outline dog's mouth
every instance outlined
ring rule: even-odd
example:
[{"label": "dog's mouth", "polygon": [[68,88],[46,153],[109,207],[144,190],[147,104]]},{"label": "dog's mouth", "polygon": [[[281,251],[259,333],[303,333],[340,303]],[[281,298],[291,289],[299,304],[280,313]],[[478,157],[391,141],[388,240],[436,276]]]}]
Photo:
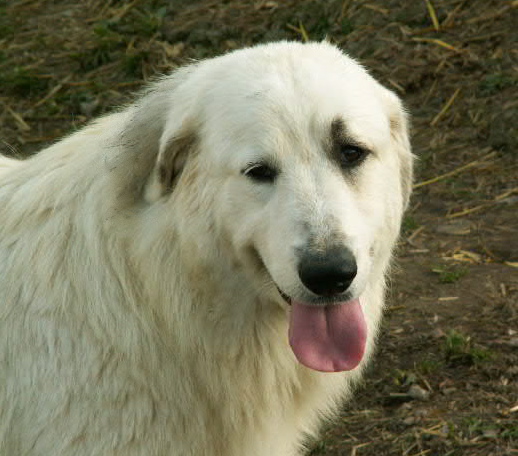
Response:
[{"label": "dog's mouth", "polygon": [[367,327],[359,297],[342,302],[317,302],[309,303],[300,301],[286,294],[276,283],[258,252],[253,248],[254,256],[263,273],[268,276],[282,298],[290,306],[289,329],[289,342],[295,356],[300,363],[311,369],[322,372],[333,372],[348,371],[356,368],[363,358],[366,349],[367,333]]}]

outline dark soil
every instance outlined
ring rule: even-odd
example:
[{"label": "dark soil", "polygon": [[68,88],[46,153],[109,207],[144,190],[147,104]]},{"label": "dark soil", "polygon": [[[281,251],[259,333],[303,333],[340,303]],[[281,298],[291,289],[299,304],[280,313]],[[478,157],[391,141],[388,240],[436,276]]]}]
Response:
[{"label": "dark soil", "polygon": [[99,0],[0,0],[0,152],[23,157],[86,123],[89,119],[126,102],[145,80],[195,58],[211,56],[240,46],[278,39],[331,39],[370,68],[374,75],[403,98],[412,115],[414,150],[419,159],[414,197],[406,218],[378,352],[354,400],[345,406],[340,420],[331,424],[313,447],[311,455],[381,456],[518,455],[518,46],[517,0],[370,0],[319,1],[311,0],[261,1]]}]

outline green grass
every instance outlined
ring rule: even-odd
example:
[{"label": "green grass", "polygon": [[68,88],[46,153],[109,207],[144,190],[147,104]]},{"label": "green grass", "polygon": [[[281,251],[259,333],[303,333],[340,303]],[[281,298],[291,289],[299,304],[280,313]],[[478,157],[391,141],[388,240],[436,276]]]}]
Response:
[{"label": "green grass", "polygon": [[507,75],[502,73],[488,74],[479,84],[479,88],[482,94],[487,96],[495,94],[507,88],[511,87],[518,86],[518,78],[514,76]]},{"label": "green grass", "polygon": [[90,71],[112,62],[120,61],[123,69],[127,75],[141,77],[142,62],[147,58],[143,51],[136,51],[132,50],[136,40],[144,40],[160,35],[163,21],[167,13],[167,6],[150,7],[143,8],[134,8],[121,19],[111,19],[101,20],[92,25],[93,43],[86,49],[72,57],[79,63],[81,70]]},{"label": "green grass", "polygon": [[491,435],[502,439],[514,441],[514,440],[518,439],[518,424],[512,420],[505,422],[488,421],[487,419],[483,419],[479,417],[468,417],[463,420],[462,424],[466,434],[471,439],[481,436],[487,436]]},{"label": "green grass", "polygon": [[438,372],[443,368],[443,364],[440,360],[430,359],[424,359],[417,363],[415,367],[417,372],[423,375],[430,375]]},{"label": "green grass", "polygon": [[454,283],[458,281],[467,274],[468,270],[462,267],[455,265],[441,265],[433,268],[431,271],[438,275],[440,283],[446,284],[450,284]]},{"label": "green grass", "polygon": [[483,347],[475,346],[470,336],[461,333],[454,330],[451,330],[446,337],[443,348],[445,359],[449,365],[458,364],[477,365],[489,360],[492,358],[492,353]]},{"label": "green grass", "polygon": [[13,35],[15,30],[12,23],[8,20],[7,9],[7,1],[0,1],[0,39],[4,39],[9,37]]},{"label": "green grass", "polygon": [[81,70],[90,71],[102,66],[115,60],[118,58],[117,51],[121,51],[127,44],[124,37],[112,29],[111,21],[100,21],[93,25],[94,42],[92,46],[72,56],[79,63]]},{"label": "green grass", "polygon": [[401,386],[405,387],[413,385],[417,382],[417,378],[416,374],[410,371],[396,369],[392,375],[393,381],[397,386]]},{"label": "green grass", "polygon": [[0,74],[0,78],[2,81],[3,88],[7,91],[14,94],[25,97],[32,97],[37,96],[47,91],[49,85],[48,82],[48,78],[42,77],[28,69],[21,67],[16,67],[12,68],[8,68]]},{"label": "green grass", "polygon": [[420,225],[418,221],[412,216],[410,215],[406,215],[403,220],[402,225],[402,229],[405,233],[409,233],[417,229]]},{"label": "green grass", "polygon": [[308,454],[308,456],[318,456],[323,455],[326,453],[326,449],[327,445],[325,441],[319,441],[312,447]]},{"label": "green grass", "polygon": [[501,429],[500,435],[503,439],[504,438],[512,440],[518,440],[518,424],[514,423],[516,424],[509,423],[507,426],[506,424],[502,430]]},{"label": "green grass", "polygon": [[163,6],[155,10],[140,10],[138,9],[134,10],[132,25],[132,30],[127,31],[131,33],[136,33],[142,36],[150,37],[159,32],[163,22],[163,20],[167,12],[167,7]]},{"label": "green grass", "polygon": [[146,53],[142,51],[133,51],[135,52],[127,53],[122,59],[122,66],[125,73],[129,76],[138,78],[142,78],[142,68],[143,64],[146,60]]}]

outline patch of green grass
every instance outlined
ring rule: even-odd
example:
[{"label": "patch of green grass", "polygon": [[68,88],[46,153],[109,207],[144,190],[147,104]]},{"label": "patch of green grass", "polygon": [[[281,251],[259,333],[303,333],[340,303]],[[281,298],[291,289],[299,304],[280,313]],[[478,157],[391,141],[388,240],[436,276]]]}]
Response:
[{"label": "patch of green grass", "polygon": [[479,83],[479,87],[482,94],[487,96],[495,94],[509,87],[518,86],[518,78],[501,73],[497,73],[488,75]]},{"label": "patch of green grass", "polygon": [[466,429],[465,431],[469,439],[475,438],[479,436],[491,437],[495,438],[501,436],[501,429],[499,425],[493,422],[488,422],[478,417],[469,417],[464,420],[463,424]]},{"label": "patch of green grass", "polygon": [[315,22],[308,28],[308,32],[310,36],[314,39],[320,40],[325,38],[328,34],[331,26],[330,23],[329,18],[325,16],[321,16],[316,18]]},{"label": "patch of green grass", "polygon": [[518,424],[513,424],[509,423],[509,425],[504,427],[505,428],[501,430],[500,436],[507,439],[518,440]]},{"label": "patch of green grass", "polygon": [[457,198],[461,199],[465,197],[474,198],[479,197],[483,197],[482,191],[474,191],[472,187],[468,184],[457,177],[451,177],[443,180],[444,184],[447,185],[451,195]]},{"label": "patch of green grass", "polygon": [[94,41],[94,45],[82,52],[72,56],[79,64],[82,70],[86,71],[90,71],[111,62],[115,60],[117,55],[116,51],[125,47],[126,43],[125,38],[114,30],[115,23],[111,21],[100,21],[93,25]]},{"label": "patch of green grass", "polygon": [[464,425],[467,427],[470,434],[471,435],[479,433],[482,428],[484,427],[484,423],[483,420],[477,417],[468,417],[464,419]]},{"label": "patch of green grass", "polygon": [[323,455],[326,453],[326,449],[327,445],[325,441],[319,441],[312,447],[308,454],[308,456],[318,456]]},{"label": "patch of green grass", "polygon": [[447,357],[455,356],[459,354],[464,353],[469,345],[470,341],[470,337],[460,333],[452,329],[448,334],[445,341],[445,349]]},{"label": "patch of green grass", "polygon": [[122,19],[104,20],[97,22],[94,26],[94,32],[101,38],[108,38],[114,35],[123,36],[128,40],[137,37],[150,37],[156,34],[160,29],[167,12],[167,6],[155,7],[149,4],[146,8],[134,8],[126,15]]},{"label": "patch of green grass", "polygon": [[128,76],[137,77],[137,78],[142,76],[142,65],[146,59],[146,53],[139,51],[141,52],[136,52],[128,53],[123,57],[122,62],[122,66],[125,72]]},{"label": "patch of green grass", "polygon": [[48,89],[48,79],[40,76],[27,69],[19,67],[15,67],[13,68],[9,68],[0,74],[0,79],[2,79],[2,84],[4,89],[12,93],[20,96],[29,97],[35,96],[44,92]]},{"label": "patch of green grass", "polygon": [[163,20],[167,12],[167,7],[163,6],[155,10],[134,10],[130,27],[133,29],[132,32],[144,36],[150,37],[159,32],[163,22]]},{"label": "patch of green grass", "polygon": [[439,275],[439,282],[445,284],[449,284],[454,283],[458,281],[467,274],[468,270],[459,266],[455,265],[441,265],[433,268],[431,271]]},{"label": "patch of green grass", "polygon": [[451,330],[446,337],[443,348],[446,361],[450,364],[462,364],[473,365],[482,363],[492,358],[492,353],[488,350],[482,347],[474,346],[471,337],[454,330]]},{"label": "patch of green grass", "polygon": [[392,375],[394,383],[398,386],[411,386],[417,382],[417,378],[416,374],[410,371],[396,369]]},{"label": "patch of green grass", "polygon": [[418,372],[423,375],[430,375],[435,373],[443,367],[443,363],[441,361],[433,359],[424,359],[417,363],[415,367]]},{"label": "patch of green grass", "polygon": [[126,49],[133,49],[136,40],[152,37],[159,34],[167,9],[166,5],[154,8],[150,6],[145,8],[134,8],[121,19],[115,19],[101,20],[95,23],[92,28],[93,36],[93,42],[88,49],[73,56],[83,71],[90,71],[107,64],[118,60],[122,62],[122,68],[128,75],[141,77],[141,67],[145,56],[143,52],[128,50],[125,55],[121,55]]},{"label": "patch of green grass", "polygon": [[[302,26],[305,30],[311,40],[322,40],[327,37],[339,35],[345,36],[351,33],[354,29],[354,24],[351,19],[345,16],[336,17],[338,11],[332,7],[332,2],[307,2],[303,8],[293,10],[292,16],[285,19],[287,23],[297,27]],[[301,39],[301,34],[298,34],[298,38]]]},{"label": "patch of green grass", "polygon": [[409,233],[417,229],[420,225],[418,221],[412,216],[410,215],[406,215],[403,220],[402,225],[402,229],[405,233]]},{"label": "patch of green grass", "polygon": [[8,19],[6,3],[2,1],[0,4],[0,39],[8,38],[14,34],[14,28],[12,22]]},{"label": "patch of green grass", "polygon": [[502,423],[496,423],[493,421],[488,421],[478,417],[467,417],[462,422],[462,427],[464,432],[470,440],[471,439],[476,438],[480,436],[498,438],[509,440],[514,440],[518,438],[518,425],[512,422]]},{"label": "patch of green grass", "polygon": [[343,18],[340,24],[340,30],[343,35],[347,35],[354,31],[355,28],[351,20],[347,18]]}]

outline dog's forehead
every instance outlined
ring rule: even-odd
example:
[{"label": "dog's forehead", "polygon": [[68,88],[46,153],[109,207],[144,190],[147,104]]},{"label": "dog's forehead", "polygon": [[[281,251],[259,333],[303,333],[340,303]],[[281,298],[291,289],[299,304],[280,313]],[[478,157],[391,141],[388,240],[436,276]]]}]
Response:
[{"label": "dog's forehead", "polygon": [[325,140],[331,133],[332,122],[338,118],[342,120],[349,134],[366,145],[376,148],[389,137],[389,123],[384,107],[379,84],[357,63],[330,46],[325,46],[317,53],[314,48],[295,47],[296,53],[283,48],[260,52],[256,49],[238,59],[239,54],[221,62],[215,84],[211,91],[211,102],[206,113],[209,124],[217,122],[218,130],[209,128],[215,136],[228,143],[247,145],[253,143],[273,151],[283,144],[290,143],[294,146],[302,142]]},{"label": "dog's forehead", "polygon": [[261,53],[255,48],[244,59],[238,59],[239,53],[227,61],[223,60],[219,66],[215,86],[211,91],[212,95],[217,98],[223,98],[231,106],[235,103],[246,103],[250,109],[269,110],[276,112],[284,110],[294,115],[298,112],[315,109],[316,104],[322,113],[333,113],[347,109],[368,112],[377,110],[379,102],[377,90],[378,83],[355,61],[333,48],[331,54],[326,46],[326,52],[319,53],[309,52],[310,48],[295,48],[300,52],[277,52]]}]

